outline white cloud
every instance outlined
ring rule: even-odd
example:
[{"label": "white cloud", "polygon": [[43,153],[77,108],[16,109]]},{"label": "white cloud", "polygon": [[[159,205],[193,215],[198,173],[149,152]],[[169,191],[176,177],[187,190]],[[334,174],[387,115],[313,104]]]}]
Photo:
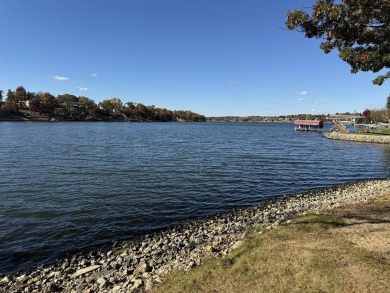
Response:
[{"label": "white cloud", "polygon": [[68,77],[60,76],[54,76],[53,79],[60,81],[65,81],[70,79]]},{"label": "white cloud", "polygon": [[88,88],[84,87],[79,87],[77,88],[81,91],[88,91]]},{"label": "white cloud", "polygon": [[325,102],[319,101],[316,101],[312,103],[316,104],[325,104]]},{"label": "white cloud", "polygon": [[301,98],[297,99],[300,101],[305,101],[305,99]]},{"label": "white cloud", "polygon": [[99,75],[97,73],[93,73],[92,72],[91,77],[97,77]]},{"label": "white cloud", "polygon": [[301,91],[297,93],[297,95],[302,96],[306,96],[310,93],[307,91]]}]

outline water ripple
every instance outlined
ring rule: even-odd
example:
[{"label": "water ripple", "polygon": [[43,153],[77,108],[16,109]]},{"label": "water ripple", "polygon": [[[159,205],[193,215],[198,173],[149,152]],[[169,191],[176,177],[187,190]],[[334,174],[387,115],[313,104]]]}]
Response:
[{"label": "water ripple", "polygon": [[291,194],[317,187],[323,187],[360,179],[389,177],[390,148],[382,145],[367,145],[327,140],[315,133],[295,133],[291,124],[275,123],[52,123],[23,123],[1,122],[0,127],[0,223],[0,272],[11,272],[50,261],[70,251],[100,244],[112,240],[130,238],[148,231],[180,223],[190,218],[206,216],[233,208],[248,206],[277,195]]}]

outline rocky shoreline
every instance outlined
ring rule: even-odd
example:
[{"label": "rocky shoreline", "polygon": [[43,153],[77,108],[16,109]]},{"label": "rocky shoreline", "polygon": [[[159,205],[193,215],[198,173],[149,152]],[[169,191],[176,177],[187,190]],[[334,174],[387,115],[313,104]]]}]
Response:
[{"label": "rocky shoreline", "polygon": [[337,140],[351,141],[356,142],[369,143],[373,143],[390,144],[390,135],[378,135],[372,134],[366,135],[362,134],[344,133],[333,131],[324,135],[325,138]]},{"label": "rocky shoreline", "polygon": [[84,251],[59,260],[53,264],[39,267],[33,270],[12,275],[0,275],[0,292],[83,292],[87,293],[98,292],[144,292],[150,290],[154,284],[160,282],[164,276],[176,270],[189,270],[199,265],[208,257],[219,257],[227,254],[242,245],[245,240],[253,232],[276,227],[280,224],[289,221],[293,216],[324,208],[331,208],[346,204],[366,201],[381,194],[390,192],[390,179],[362,181],[313,190],[305,193],[276,198],[262,204],[243,209],[235,210],[203,220],[199,220],[142,237],[138,240],[115,243],[99,250]]}]

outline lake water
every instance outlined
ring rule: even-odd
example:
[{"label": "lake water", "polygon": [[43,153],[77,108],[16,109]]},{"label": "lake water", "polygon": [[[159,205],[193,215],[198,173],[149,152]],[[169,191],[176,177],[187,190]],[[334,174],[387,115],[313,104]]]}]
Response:
[{"label": "lake water", "polygon": [[108,123],[60,122],[56,123],[0,122],[0,273],[10,273],[52,260],[70,251],[85,248],[115,240],[126,239],[154,230],[181,223],[191,218],[203,217],[238,207],[242,207],[259,203],[270,197],[301,192],[314,188],[363,179],[389,177],[390,165],[390,146],[373,145],[327,140],[317,133],[295,133],[293,124],[283,123]]}]

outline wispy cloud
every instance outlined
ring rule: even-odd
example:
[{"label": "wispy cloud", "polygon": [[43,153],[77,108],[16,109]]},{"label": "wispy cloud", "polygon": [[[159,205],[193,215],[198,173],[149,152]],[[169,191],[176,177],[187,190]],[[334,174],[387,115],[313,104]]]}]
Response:
[{"label": "wispy cloud", "polygon": [[91,77],[97,77],[99,75],[97,73],[93,73],[92,72]]},{"label": "wispy cloud", "polygon": [[88,91],[88,88],[84,87],[79,87],[77,88],[81,91]]},{"label": "wispy cloud", "polygon": [[305,96],[309,95],[309,92],[307,91],[301,91],[297,93],[296,94],[300,96]]},{"label": "wispy cloud", "polygon": [[317,104],[325,104],[325,102],[321,101],[315,101],[312,103]]},{"label": "wispy cloud", "polygon": [[249,94],[245,94],[238,97],[240,100],[249,100],[254,98],[253,95]]},{"label": "wispy cloud", "polygon": [[299,98],[298,101],[305,101],[305,99],[301,98]]},{"label": "wispy cloud", "polygon": [[63,81],[69,80],[69,78],[68,77],[60,76],[54,76],[53,78],[54,80]]}]

